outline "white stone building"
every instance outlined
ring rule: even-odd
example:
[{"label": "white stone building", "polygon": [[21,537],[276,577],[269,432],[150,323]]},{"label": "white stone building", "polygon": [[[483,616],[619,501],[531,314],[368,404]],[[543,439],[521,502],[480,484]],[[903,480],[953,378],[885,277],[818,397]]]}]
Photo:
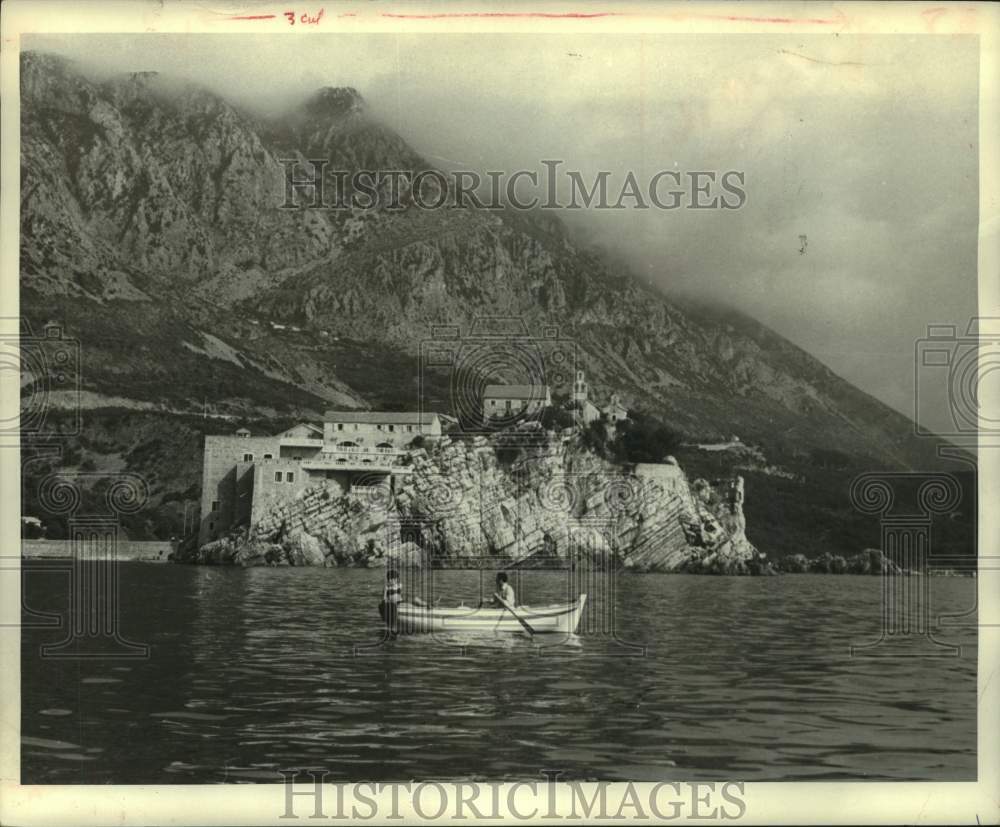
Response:
[{"label": "white stone building", "polygon": [[583,370],[577,370],[572,395],[572,400],[577,406],[578,415],[581,425],[586,426],[600,418],[602,412],[588,399],[589,387]]},{"label": "white stone building", "polygon": [[305,488],[322,483],[342,494],[350,492],[362,494],[379,487],[392,486],[395,478],[412,472],[402,461],[409,446],[418,436],[439,437],[442,432],[440,417],[434,413],[326,411],[322,427],[311,423],[300,423],[279,434],[256,436],[243,427],[231,435],[209,435],[205,437],[203,465],[201,517],[199,544],[205,544],[242,525],[252,525],[274,504],[296,498]]},{"label": "white stone building", "polygon": [[610,423],[616,423],[624,420],[628,418],[628,410],[621,404],[619,395],[616,393],[612,393],[609,404],[602,411]]},{"label": "white stone building", "polygon": [[549,385],[527,385],[487,385],[483,395],[483,418],[485,422],[493,418],[509,419],[519,415],[528,415],[537,413],[552,404]]}]

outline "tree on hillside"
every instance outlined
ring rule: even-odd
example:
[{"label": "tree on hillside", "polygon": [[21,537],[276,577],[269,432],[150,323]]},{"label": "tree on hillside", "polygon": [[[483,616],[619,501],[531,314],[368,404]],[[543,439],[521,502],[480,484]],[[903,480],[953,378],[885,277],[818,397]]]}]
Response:
[{"label": "tree on hillside", "polygon": [[682,436],[659,421],[639,411],[631,411],[628,419],[617,423],[615,439],[611,447],[614,456],[621,461],[632,463],[646,462],[655,463],[662,462],[666,456],[681,446]]},{"label": "tree on hillside", "polygon": [[559,430],[574,426],[575,422],[575,417],[572,412],[562,407],[550,406],[543,409],[539,418],[539,421],[546,430]]},{"label": "tree on hillside", "polygon": [[582,444],[585,448],[598,455],[604,457],[608,457],[608,442],[606,424],[603,417],[592,421],[582,429],[580,437]]},{"label": "tree on hillside", "polygon": [[814,448],[810,452],[810,458],[813,464],[821,468],[828,469],[843,469],[848,467],[851,462],[851,457],[845,453],[836,449]]}]

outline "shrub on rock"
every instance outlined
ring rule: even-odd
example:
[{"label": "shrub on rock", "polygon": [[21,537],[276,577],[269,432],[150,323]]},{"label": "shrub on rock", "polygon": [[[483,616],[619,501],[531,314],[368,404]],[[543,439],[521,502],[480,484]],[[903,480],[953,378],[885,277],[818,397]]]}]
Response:
[{"label": "shrub on rock", "polygon": [[779,566],[780,570],[789,573],[807,573],[810,569],[810,560],[804,555],[799,553],[785,557],[781,560]]}]

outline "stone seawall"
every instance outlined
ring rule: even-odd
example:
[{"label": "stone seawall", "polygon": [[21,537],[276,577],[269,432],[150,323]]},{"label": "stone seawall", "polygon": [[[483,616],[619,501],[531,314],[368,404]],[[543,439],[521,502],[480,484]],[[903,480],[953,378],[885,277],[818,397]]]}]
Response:
[{"label": "stone seawall", "polygon": [[[167,562],[173,548],[169,541],[140,541],[120,540],[116,545],[116,556],[119,561]],[[21,543],[21,556],[26,559],[64,559],[73,557],[73,550],[69,540],[23,539]],[[100,559],[106,559],[103,555]]]},{"label": "stone seawall", "polygon": [[[493,561],[507,565],[535,565],[549,558],[605,560],[638,571],[704,571],[724,573],[756,573],[767,565],[745,535],[742,477],[712,485],[702,479],[690,483],[676,462],[619,468],[576,446],[572,440],[551,439],[540,447],[511,452],[502,439],[479,437],[470,441],[441,440],[431,449],[410,452],[410,474],[396,478],[395,491],[384,485],[363,497],[347,495],[321,484],[270,510],[252,528],[202,547],[197,553],[197,562],[251,565],[401,565],[426,563],[430,557],[472,567]],[[514,454],[510,463],[499,459]]]}]

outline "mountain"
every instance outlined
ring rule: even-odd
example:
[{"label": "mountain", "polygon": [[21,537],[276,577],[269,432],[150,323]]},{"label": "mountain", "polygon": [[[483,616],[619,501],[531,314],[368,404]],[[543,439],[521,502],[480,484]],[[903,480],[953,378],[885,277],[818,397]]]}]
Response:
[{"label": "mountain", "polygon": [[[286,209],[285,161],[326,160],[326,191],[333,189],[333,171],[431,169],[399,136],[371,116],[357,90],[326,88],[281,117],[265,118],[242,110],[204,89],[144,71],[97,81],[57,56],[22,53],[21,308],[34,333],[53,320],[80,341],[82,403],[96,424],[103,408],[130,408],[146,416],[317,417],[325,407],[418,406],[461,416],[487,380],[546,381],[567,393],[574,368],[583,369],[599,405],[617,391],[626,405],[648,411],[695,443],[724,443],[735,433],[758,453],[749,467],[767,487],[810,477],[817,450],[836,453],[845,468],[939,468],[935,440],[915,438],[910,421],[839,377],[800,348],[737,310],[670,297],[635,279],[623,264],[594,251],[554,216],[505,209],[423,208],[402,197],[398,209]],[[516,320],[525,336],[516,353],[504,352],[484,331],[484,320]],[[453,326],[461,336],[452,368],[424,359],[442,335],[440,326]],[[691,449],[689,463],[712,470],[717,457]],[[50,393],[49,405],[74,405],[76,396]]]}]

